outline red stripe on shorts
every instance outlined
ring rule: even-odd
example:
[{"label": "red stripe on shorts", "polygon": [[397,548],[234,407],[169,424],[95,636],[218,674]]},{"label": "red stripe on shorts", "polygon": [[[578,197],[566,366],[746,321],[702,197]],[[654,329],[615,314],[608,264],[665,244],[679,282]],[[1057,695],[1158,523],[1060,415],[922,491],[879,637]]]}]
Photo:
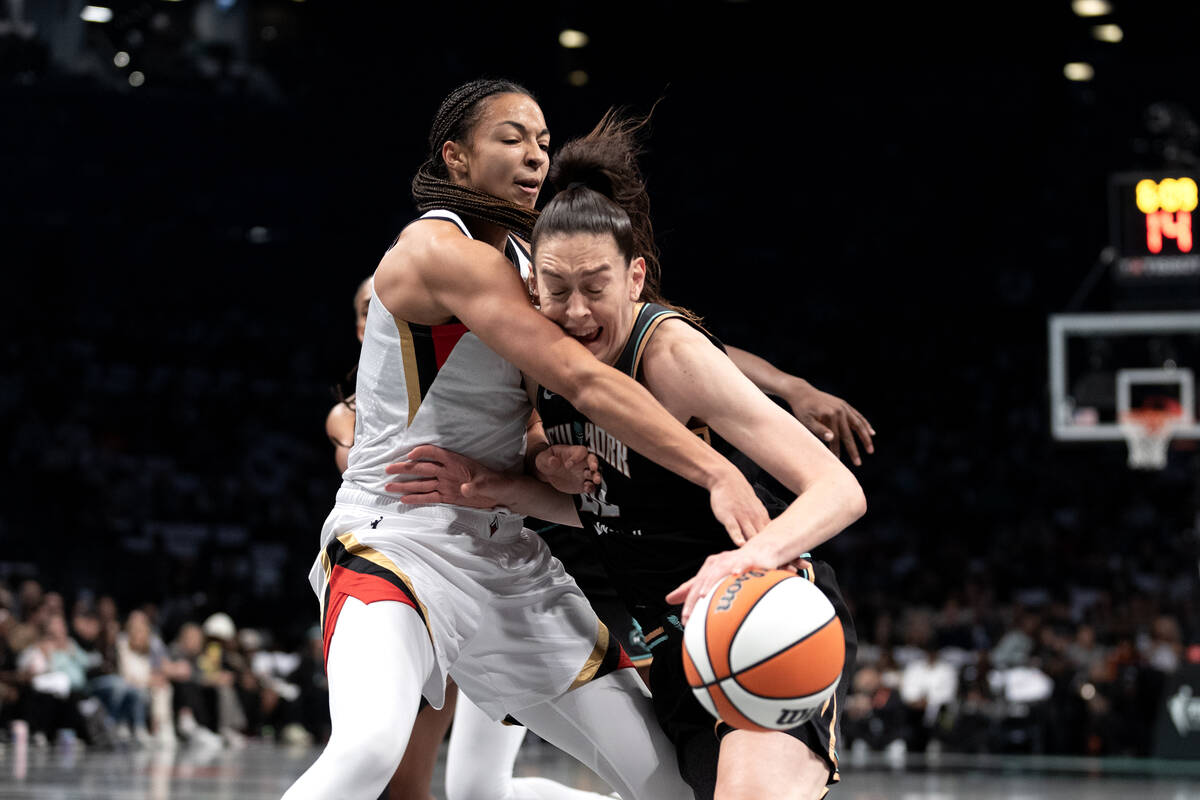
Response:
[{"label": "red stripe on shorts", "polygon": [[329,649],[336,622],[346,598],[353,597],[366,604],[386,600],[401,602],[420,612],[411,598],[401,589],[382,577],[356,572],[340,566],[334,566],[329,581],[329,596],[326,608],[323,632],[323,649],[325,665],[327,670]]}]

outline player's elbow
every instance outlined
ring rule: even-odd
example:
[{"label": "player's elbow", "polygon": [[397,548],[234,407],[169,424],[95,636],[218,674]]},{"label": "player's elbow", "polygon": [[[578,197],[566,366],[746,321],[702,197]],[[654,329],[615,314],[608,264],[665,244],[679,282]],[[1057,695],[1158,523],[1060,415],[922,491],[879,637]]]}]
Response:
[{"label": "player's elbow", "polygon": [[842,490],[844,497],[845,512],[848,518],[846,525],[852,524],[866,514],[867,504],[864,491],[858,481],[851,473],[842,478]]}]

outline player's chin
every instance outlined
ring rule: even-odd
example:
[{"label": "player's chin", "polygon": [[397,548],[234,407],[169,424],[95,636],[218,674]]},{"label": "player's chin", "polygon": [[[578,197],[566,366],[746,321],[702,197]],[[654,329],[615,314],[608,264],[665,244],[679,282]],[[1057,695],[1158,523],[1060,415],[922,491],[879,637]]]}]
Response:
[{"label": "player's chin", "polygon": [[519,188],[510,198],[516,205],[532,210],[536,207],[537,194],[532,194]]}]

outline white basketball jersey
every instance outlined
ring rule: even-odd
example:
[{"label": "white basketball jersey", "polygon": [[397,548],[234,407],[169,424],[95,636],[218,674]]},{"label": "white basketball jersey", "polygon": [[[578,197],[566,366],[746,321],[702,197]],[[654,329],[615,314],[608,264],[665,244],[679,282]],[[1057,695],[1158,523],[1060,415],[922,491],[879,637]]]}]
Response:
[{"label": "white basketball jersey", "polygon": [[[515,469],[523,459],[526,427],[531,410],[519,370],[496,354],[458,321],[432,326],[414,324],[395,318],[380,301],[372,287],[364,338],[357,372],[355,437],[338,499],[377,504],[398,503],[398,495],[386,492],[384,485],[397,479],[383,470],[420,444],[434,444],[469,457],[495,470]],[[506,252],[524,278],[528,276],[529,258],[523,247],[510,236]],[[471,234],[457,213],[434,209],[420,219],[444,219],[455,223],[469,239]]]}]

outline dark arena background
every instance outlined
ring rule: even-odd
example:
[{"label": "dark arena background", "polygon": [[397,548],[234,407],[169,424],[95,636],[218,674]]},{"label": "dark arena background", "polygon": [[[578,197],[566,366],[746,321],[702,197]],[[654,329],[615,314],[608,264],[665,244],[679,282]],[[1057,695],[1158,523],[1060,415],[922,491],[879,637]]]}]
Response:
[{"label": "dark arena background", "polygon": [[[357,358],[351,297],[413,212],[409,189],[437,103],[455,85],[478,76],[511,77],[537,93],[557,145],[586,132],[612,104],[655,113],[644,159],[669,298],[702,313],[714,333],[847,400],[874,424],[876,451],[855,468],[869,512],[819,552],[836,567],[862,643],[839,746],[845,777],[832,798],[1200,797],[1200,466],[1191,371],[1200,367],[1200,261],[1189,254],[1200,150],[1200,6],[1162,0],[930,5],[678,1],[469,4],[254,0],[5,1],[0,10],[0,595],[0,798],[277,798],[316,755],[329,731],[309,570],[339,479],[322,425]],[[222,655],[243,714],[228,731],[132,734],[105,711],[119,673],[107,658],[119,631],[144,623],[180,659]],[[98,654],[68,696],[23,657],[63,624],[83,650]],[[607,793],[596,777],[530,736],[517,769]],[[1130,468],[1126,435],[1151,448],[1157,409],[1177,428],[1159,468]],[[79,723],[31,727],[25,710],[39,694]],[[1125,391],[1142,428],[1113,425]],[[150,719],[180,720],[151,701]]]}]

